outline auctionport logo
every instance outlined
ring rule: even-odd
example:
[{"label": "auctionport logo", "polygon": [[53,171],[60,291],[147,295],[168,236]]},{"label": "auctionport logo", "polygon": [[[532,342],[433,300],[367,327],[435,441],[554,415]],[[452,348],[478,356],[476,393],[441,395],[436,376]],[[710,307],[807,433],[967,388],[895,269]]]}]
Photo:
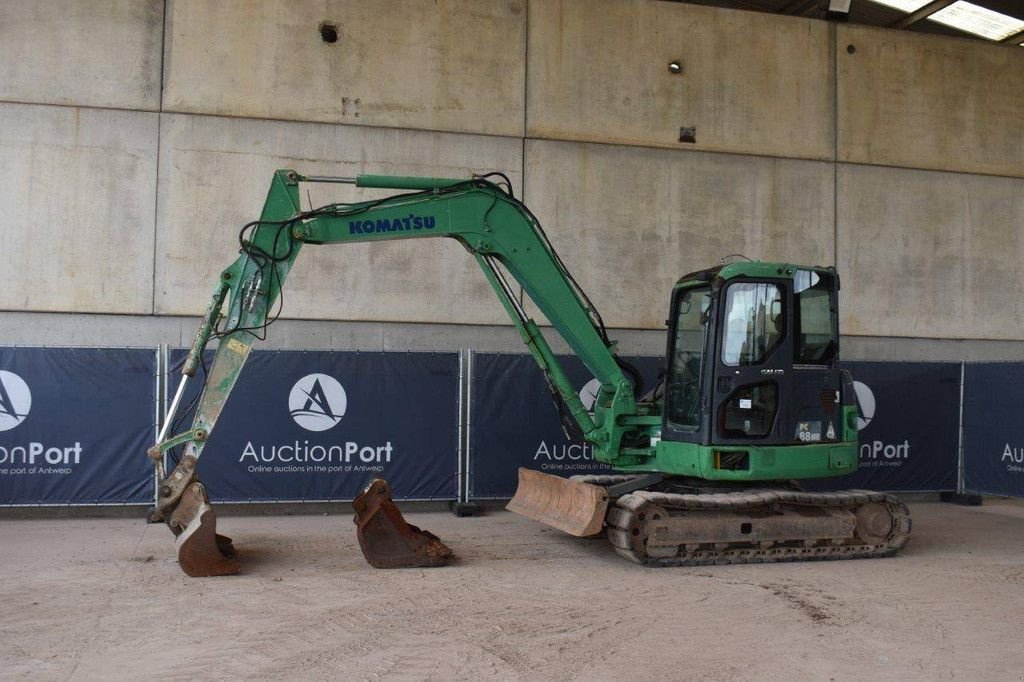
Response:
[{"label": "auctionport logo", "polygon": [[876,403],[874,395],[871,389],[865,384],[859,381],[853,381],[858,412],[857,427],[859,432],[868,426],[874,417],[876,409]]},{"label": "auctionport logo", "polygon": [[335,378],[321,373],[313,373],[300,378],[292,388],[289,397],[289,411],[294,421],[303,428],[310,431],[325,431],[339,423],[347,410],[347,398],[345,390]]},{"label": "auctionport logo", "polygon": [[601,385],[601,383],[596,377],[587,382],[579,392],[578,395],[585,408],[589,411],[593,411]]},{"label": "auctionport logo", "polygon": [[27,384],[20,376],[8,371],[0,370],[0,431],[5,431],[15,428],[25,420],[31,408],[31,393]]},{"label": "auctionport logo", "polygon": [[[859,454],[861,467],[899,467],[909,459],[911,445],[908,438],[901,443],[893,443],[880,440],[860,441]],[[876,414],[876,399],[870,387],[860,381],[854,381],[854,387],[858,413],[857,427],[859,432],[871,423]]]}]

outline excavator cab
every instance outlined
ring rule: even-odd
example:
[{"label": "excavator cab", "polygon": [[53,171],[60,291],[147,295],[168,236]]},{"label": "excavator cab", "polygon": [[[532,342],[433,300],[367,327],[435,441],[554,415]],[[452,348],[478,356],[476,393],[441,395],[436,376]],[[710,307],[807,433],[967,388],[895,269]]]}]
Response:
[{"label": "excavator cab", "polygon": [[[772,445],[840,444],[853,438],[842,407],[854,399],[837,364],[839,346],[837,312],[838,277],[833,268],[810,268],[784,264],[742,263],[684,275],[674,290],[670,313],[662,433],[663,441],[708,446],[743,447],[730,454],[719,450],[717,471],[750,472],[751,446],[758,450]],[[827,463],[817,475],[830,475],[838,462]],[[765,464],[757,479],[787,477],[770,475]]]}]

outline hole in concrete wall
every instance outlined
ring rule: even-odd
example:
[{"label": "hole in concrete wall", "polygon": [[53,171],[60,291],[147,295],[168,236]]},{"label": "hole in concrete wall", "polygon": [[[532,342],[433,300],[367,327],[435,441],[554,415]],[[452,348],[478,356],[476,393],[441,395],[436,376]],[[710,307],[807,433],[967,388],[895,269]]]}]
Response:
[{"label": "hole in concrete wall", "polygon": [[680,127],[679,142],[684,143],[696,143],[696,127]]},{"label": "hole in concrete wall", "polygon": [[323,42],[330,44],[335,44],[338,40],[338,32],[337,25],[332,23],[325,22],[320,24],[319,31]]},{"label": "hole in concrete wall", "polygon": [[856,51],[856,47],[852,44],[848,44],[847,49],[848,54],[854,54]]}]

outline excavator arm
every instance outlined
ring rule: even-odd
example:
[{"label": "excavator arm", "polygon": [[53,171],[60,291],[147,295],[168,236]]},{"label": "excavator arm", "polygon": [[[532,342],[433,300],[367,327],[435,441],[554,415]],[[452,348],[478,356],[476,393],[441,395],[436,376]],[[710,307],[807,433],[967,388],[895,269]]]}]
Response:
[{"label": "excavator arm", "polygon": [[[594,446],[595,459],[614,464],[637,464],[639,455],[628,451],[629,435],[654,409],[634,396],[636,379],[627,375],[608,338],[599,314],[564,266],[532,212],[507,189],[482,176],[470,180],[362,175],[355,178],[303,176],[291,170],[276,171],[260,218],[241,230],[239,259],[221,273],[204,318],[189,351],[169,414],[157,444],[149,451],[160,477],[157,502],[151,514],[152,521],[166,521],[178,537],[179,561],[189,574],[204,575],[238,572],[230,541],[215,534],[215,523],[206,493],[197,479],[197,462],[254,344],[276,317],[283,284],[303,245],[347,243],[448,236],[459,241],[475,259],[547,379],[564,419]],[[601,385],[592,414],[584,407],[553,351],[510,283],[509,276],[518,283]],[[305,211],[300,208],[299,182],[350,183],[359,187],[403,190],[399,194],[372,201],[332,204]],[[175,435],[167,433],[181,402],[187,380],[203,368],[204,384],[191,429]],[[183,446],[179,462],[170,473],[164,471],[165,452]],[[220,340],[209,370],[203,366],[203,352],[211,339]],[[543,490],[543,496],[558,496],[558,491]]]}]

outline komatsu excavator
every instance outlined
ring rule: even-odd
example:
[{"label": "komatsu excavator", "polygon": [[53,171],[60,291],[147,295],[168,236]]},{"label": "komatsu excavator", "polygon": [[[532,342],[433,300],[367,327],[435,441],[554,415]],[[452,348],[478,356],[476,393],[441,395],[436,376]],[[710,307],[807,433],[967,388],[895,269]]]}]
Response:
[{"label": "komatsu excavator", "polygon": [[[895,555],[908,541],[911,522],[906,505],[891,495],[871,491],[804,492],[797,481],[852,473],[858,465],[856,400],[849,375],[839,368],[838,300],[839,279],[834,268],[747,261],[730,262],[681,276],[669,301],[667,356],[663,381],[644,395],[638,372],[620,358],[598,312],[559,257],[536,217],[514,196],[507,178],[498,173],[464,179],[363,175],[353,178],[304,176],[291,170],[276,171],[260,219],[245,225],[240,234],[240,257],[219,276],[210,304],[190,350],[169,416],[151,452],[160,481],[151,521],[165,521],[177,536],[178,561],[189,576],[237,573],[240,567],[230,540],[216,533],[216,518],[196,471],[199,458],[253,345],[272,321],[283,284],[303,246],[447,236],[458,240],[475,259],[547,379],[565,426],[593,445],[594,458],[622,472],[617,475],[563,478],[521,468],[518,489],[507,508],[576,536],[606,535],[616,552],[636,562],[654,566],[872,557]],[[373,566],[431,565],[443,562],[451,552],[435,536],[405,524],[384,481],[374,481],[354,503],[360,543]],[[583,404],[537,324],[530,318],[509,278],[518,284],[601,385],[591,411]],[[380,200],[333,204],[302,211],[299,183],[340,183],[402,191]],[[188,380],[202,367],[205,381],[191,429],[172,436],[167,433]],[[203,351],[212,338],[220,340],[209,372],[203,364]],[[184,448],[173,471],[164,471],[165,453]]]}]

